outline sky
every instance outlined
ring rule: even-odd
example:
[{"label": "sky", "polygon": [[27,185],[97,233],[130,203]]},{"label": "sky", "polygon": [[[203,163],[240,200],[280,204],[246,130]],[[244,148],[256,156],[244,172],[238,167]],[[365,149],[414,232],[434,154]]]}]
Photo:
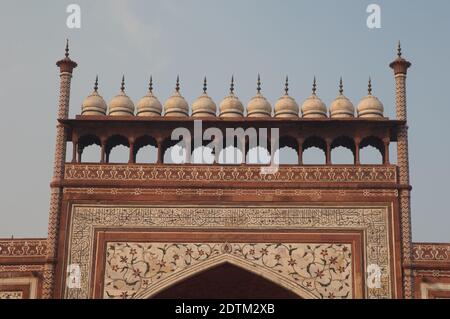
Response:
[{"label": "sky", "polygon": [[[404,57],[413,63],[407,80],[410,163],[412,190],[413,241],[450,242],[450,211],[447,200],[450,177],[450,136],[448,92],[450,68],[450,18],[450,2],[446,0],[421,1],[415,0],[377,1],[347,0],[310,1],[288,0],[231,0],[97,1],[3,0],[0,15],[0,99],[2,103],[0,133],[2,149],[0,160],[0,237],[45,237],[47,232],[49,199],[54,149],[59,77],[55,62],[63,56],[66,37],[70,39],[70,55],[80,65],[74,70],[70,106],[70,117],[79,114],[82,101],[92,90],[95,75],[99,74],[99,93],[108,101],[119,92],[121,76],[125,73],[127,93],[135,102],[145,94],[149,76],[153,76],[155,93],[162,102],[172,94],[177,74],[181,81],[181,92],[189,103],[201,94],[203,77],[208,76],[208,93],[218,105],[228,91],[231,74],[236,78],[235,92],[245,104],[255,93],[256,75],[261,74],[263,94],[273,104],[282,93],[285,75],[289,75],[291,95],[300,103],[310,94],[313,76],[318,78],[318,94],[327,105],[337,96],[339,76],[344,78],[344,93],[355,105],[366,94],[368,76],[372,78],[373,92],[384,104],[386,117],[395,118],[395,90],[393,72],[387,65],[396,57],[396,42],[401,39]],[[74,3],[81,7],[81,29],[71,29],[66,26],[67,6]],[[368,29],[366,22],[368,15],[366,9],[369,4],[378,4],[381,9],[381,29]]]}]

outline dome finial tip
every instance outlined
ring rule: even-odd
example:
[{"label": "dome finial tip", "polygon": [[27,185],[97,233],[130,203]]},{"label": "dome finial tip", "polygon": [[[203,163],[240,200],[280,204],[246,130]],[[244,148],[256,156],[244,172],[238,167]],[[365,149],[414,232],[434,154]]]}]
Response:
[{"label": "dome finial tip", "polygon": [[176,84],[176,85],[175,89],[177,93],[179,92],[180,88],[179,75],[177,75]]},{"label": "dome finial tip", "polygon": [[208,93],[207,92],[207,80],[206,76],[204,77],[203,90],[204,94]]},{"label": "dome finial tip", "polygon": [[121,90],[123,93],[125,90],[125,79],[123,74],[122,78],[120,91]]},{"label": "dome finial tip", "polygon": [[152,93],[153,89],[153,82],[152,75],[150,76],[149,85],[149,92]]},{"label": "dome finial tip", "polygon": [[340,95],[343,95],[343,84],[342,77],[340,77],[339,87],[339,91]]},{"label": "dome finial tip", "polygon": [[261,90],[261,86],[260,75],[258,72],[257,83],[257,93],[260,94]]},{"label": "dome finial tip", "polygon": [[94,91],[97,92],[98,90],[98,75],[96,75],[96,78],[94,86]]},{"label": "dome finial tip", "polygon": [[312,94],[315,95],[316,95],[317,84],[316,83],[316,77],[315,75],[313,79]]},{"label": "dome finial tip", "polygon": [[289,88],[288,77],[286,74],[285,85],[285,95],[288,95]]},{"label": "dome finial tip", "polygon": [[234,94],[234,75],[232,75],[231,79],[230,90],[230,94]]},{"label": "dome finial tip", "polygon": [[66,42],[65,53],[65,57],[69,57],[69,40],[70,39],[66,38]]}]

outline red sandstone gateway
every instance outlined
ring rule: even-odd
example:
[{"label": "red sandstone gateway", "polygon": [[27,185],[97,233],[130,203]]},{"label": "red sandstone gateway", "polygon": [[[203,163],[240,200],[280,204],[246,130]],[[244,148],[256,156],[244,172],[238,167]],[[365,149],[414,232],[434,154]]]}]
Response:
[{"label": "red sandstone gateway", "polygon": [[[395,74],[397,119],[393,120],[383,117],[383,105],[373,95],[370,81],[368,94],[357,107],[357,118],[352,103],[344,96],[342,79],[337,97],[328,110],[317,95],[315,80],[312,95],[300,106],[289,96],[287,78],[285,93],[273,108],[261,93],[261,82],[258,76],[257,92],[245,109],[234,92],[234,78],[228,95],[218,107],[207,94],[205,78],[203,94],[193,103],[190,117],[188,104],[181,95],[178,78],[174,95],[162,105],[154,94],[151,79],[148,94],[139,101],[135,115],[134,104],[125,93],[124,77],[119,94],[107,105],[98,92],[98,80],[93,92],[83,103],[81,115],[68,119],[71,78],[77,64],[70,59],[67,45],[65,58],[57,62],[60,72],[60,93],[54,171],[52,183],[48,239],[0,239],[0,298],[428,298],[450,298],[450,244],[416,244],[411,242],[410,193],[406,107],[406,76],[410,63],[403,58],[399,49],[398,56],[390,65]],[[210,164],[176,164],[165,162],[165,155],[176,142],[171,139],[172,130],[182,127],[193,133],[195,119],[202,120],[202,132],[212,128],[220,131],[224,140],[227,128],[278,129],[279,135],[278,148],[289,147],[295,151],[294,164],[279,164],[277,169],[263,173],[261,164],[244,163],[250,148],[247,136],[241,141],[243,161],[232,165],[215,160]],[[333,165],[330,151],[339,145],[349,148],[355,157],[353,165]],[[370,165],[360,163],[360,150],[370,144],[381,153],[381,163]],[[325,155],[325,165],[305,165],[302,154],[311,147],[322,149]],[[129,148],[128,164],[110,162],[110,153],[118,144]],[[149,144],[158,150],[153,163],[142,164],[137,161],[138,151]],[[98,162],[83,163],[83,150],[94,144],[99,146]],[[389,163],[389,144],[397,141],[397,165]],[[66,146],[72,144],[72,160],[66,164]],[[274,137],[269,134],[265,144],[270,150]],[[192,141],[183,140],[185,147]]]}]

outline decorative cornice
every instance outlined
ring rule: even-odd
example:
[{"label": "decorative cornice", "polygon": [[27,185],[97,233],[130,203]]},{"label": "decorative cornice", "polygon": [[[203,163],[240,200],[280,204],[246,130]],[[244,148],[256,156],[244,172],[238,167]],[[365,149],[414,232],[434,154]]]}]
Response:
[{"label": "decorative cornice", "polygon": [[144,195],[163,196],[169,195],[184,196],[188,196],[198,198],[209,196],[219,197],[226,196],[254,196],[262,198],[267,198],[267,196],[294,196],[298,198],[304,197],[313,200],[319,200],[329,196],[337,196],[351,200],[356,196],[371,197],[398,197],[398,190],[392,189],[331,189],[327,190],[319,189],[302,189],[292,188],[288,189],[280,188],[210,188],[161,188],[157,187],[139,188],[135,188],[93,187],[68,187],[64,188],[64,195],[93,195],[106,197],[107,196],[125,196],[136,197]]}]

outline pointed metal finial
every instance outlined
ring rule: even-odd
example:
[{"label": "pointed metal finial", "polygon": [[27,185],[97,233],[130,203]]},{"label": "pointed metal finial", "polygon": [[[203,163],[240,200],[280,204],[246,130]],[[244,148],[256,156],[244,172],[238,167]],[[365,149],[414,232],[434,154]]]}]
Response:
[{"label": "pointed metal finial", "polygon": [[153,89],[153,83],[152,76],[150,76],[149,85],[149,92],[152,93]]},{"label": "pointed metal finial", "polygon": [[288,80],[288,76],[286,76],[285,83],[285,95],[288,95],[289,87]]},{"label": "pointed metal finial", "polygon": [[94,87],[94,91],[97,92],[98,90],[98,76],[97,74]]},{"label": "pointed metal finial", "polygon": [[203,90],[204,94],[208,93],[207,92],[207,81],[206,76],[204,77]]},{"label": "pointed metal finial", "polygon": [[65,57],[69,57],[69,41],[70,40],[66,39],[65,55]]},{"label": "pointed metal finial", "polygon": [[230,94],[234,94],[234,75],[232,75],[231,79],[230,90]]},{"label": "pointed metal finial", "polygon": [[368,87],[368,94],[371,95],[372,93],[371,76],[370,78],[369,76]]},{"label": "pointed metal finial", "polygon": [[401,49],[401,45],[400,41],[398,41],[397,54],[400,59],[402,54]]},{"label": "pointed metal finial", "polygon": [[123,92],[125,91],[125,83],[124,74],[122,77],[121,86],[120,90]]},{"label": "pointed metal finial", "polygon": [[177,93],[178,93],[180,89],[179,76],[178,74],[177,76],[176,85],[175,89]]},{"label": "pointed metal finial", "polygon": [[316,89],[317,87],[316,82],[316,78],[314,75],[312,90],[312,94],[315,95],[316,95]]},{"label": "pointed metal finial", "polygon": [[258,72],[257,83],[257,93],[260,94],[261,88],[260,74]]},{"label": "pointed metal finial", "polygon": [[342,77],[340,77],[339,92],[341,96],[343,93],[343,84]]}]

